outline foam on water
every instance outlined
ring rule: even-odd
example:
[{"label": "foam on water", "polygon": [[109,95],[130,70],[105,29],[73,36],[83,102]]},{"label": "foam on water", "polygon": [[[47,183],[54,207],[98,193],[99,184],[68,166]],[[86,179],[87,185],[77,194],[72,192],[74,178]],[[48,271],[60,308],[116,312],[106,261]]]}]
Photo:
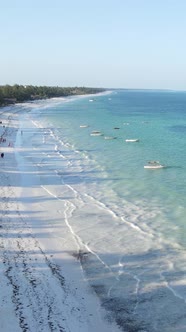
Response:
[{"label": "foam on water", "polygon": [[[87,278],[101,298],[108,310],[113,313],[116,306],[121,309],[115,315],[127,329],[126,322],[132,317],[135,327],[144,325],[147,331],[166,331],[170,324],[176,324],[171,314],[175,309],[171,301],[180,308],[181,323],[184,319],[184,306],[186,299],[185,262],[185,206],[185,179],[186,157],[184,153],[186,142],[185,132],[186,114],[184,106],[186,101],[186,93],[131,91],[115,91],[109,95],[95,96],[93,102],[89,103],[89,97],[69,99],[65,102],[56,100],[24,105],[25,109],[29,109],[29,116],[31,121],[23,138],[32,145],[33,151],[41,150],[42,154],[32,153],[32,161],[39,169],[51,174],[41,185],[45,192],[59,202],[65,201],[65,211],[58,207],[76,243],[78,252],[83,252],[86,257],[82,262]],[[145,170],[143,166],[149,160],[159,160],[168,167],[162,170]],[[117,137],[113,140],[105,140],[103,136],[94,137],[89,134],[95,130],[99,130],[107,137]],[[160,307],[160,298],[163,298],[161,306],[169,308],[166,319]],[[138,143],[125,143],[126,138],[140,138]],[[148,309],[150,302],[152,309]]]}]

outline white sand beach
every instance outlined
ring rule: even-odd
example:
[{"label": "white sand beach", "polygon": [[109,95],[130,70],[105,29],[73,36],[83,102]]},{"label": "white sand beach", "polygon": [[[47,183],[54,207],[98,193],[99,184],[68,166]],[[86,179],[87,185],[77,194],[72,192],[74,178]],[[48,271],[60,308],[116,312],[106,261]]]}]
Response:
[{"label": "white sand beach", "polygon": [[[1,161],[1,170],[0,175],[1,185],[0,189],[1,205],[0,234],[0,287],[1,291],[0,302],[0,332],[35,332],[48,331],[91,332],[95,331],[99,332],[120,331],[114,322],[108,320],[106,313],[102,308],[96,295],[86,282],[77,253],[77,239],[67,220],[60,221],[72,207],[65,198],[71,195],[67,188],[60,198],[52,194],[52,188],[55,184],[55,178],[50,177],[50,172],[46,173],[42,170],[41,155],[47,155],[48,151],[41,151],[39,145],[37,149],[32,147],[32,141],[28,141],[29,131],[37,131],[27,117],[22,116],[20,121],[20,115],[16,113],[14,107],[7,107],[0,110],[2,123],[0,128],[1,134],[7,141],[0,144],[0,151],[5,154]],[[37,167],[32,162],[32,156],[39,161]]]}]

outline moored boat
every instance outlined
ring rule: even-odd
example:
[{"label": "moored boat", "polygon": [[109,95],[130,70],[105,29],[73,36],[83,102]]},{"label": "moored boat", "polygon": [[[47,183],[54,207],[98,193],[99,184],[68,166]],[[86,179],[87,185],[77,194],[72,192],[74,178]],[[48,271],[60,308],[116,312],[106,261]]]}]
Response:
[{"label": "moored boat", "polygon": [[80,128],[86,128],[90,126],[87,125],[80,125]]},{"label": "moored boat", "polygon": [[157,161],[149,161],[147,165],[144,166],[145,169],[159,169],[167,167],[166,166],[159,163],[161,162]]},{"label": "moored boat", "polygon": [[104,134],[99,131],[92,131],[90,135],[93,136],[104,136],[102,135]]},{"label": "moored boat", "polygon": [[139,139],[127,139],[124,141],[129,142],[139,142]]},{"label": "moored boat", "polygon": [[107,140],[112,140],[118,138],[114,136],[105,136],[104,139]]}]

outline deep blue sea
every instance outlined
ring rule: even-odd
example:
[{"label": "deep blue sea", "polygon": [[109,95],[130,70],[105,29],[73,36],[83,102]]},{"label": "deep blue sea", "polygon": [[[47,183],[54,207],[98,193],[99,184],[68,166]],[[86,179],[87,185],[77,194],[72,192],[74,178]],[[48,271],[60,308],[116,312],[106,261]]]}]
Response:
[{"label": "deep blue sea", "polygon": [[[48,155],[56,160],[52,165],[45,159],[45,167],[58,174],[59,182],[66,186],[73,194],[70,201],[73,206],[67,217],[78,243],[79,250],[84,251],[90,258],[82,262],[87,278],[101,298],[109,312],[113,314],[115,307],[119,308],[116,319],[126,331],[186,331],[180,327],[185,323],[186,281],[186,165],[186,92],[141,90],[114,90],[98,95],[53,99],[22,105],[30,113],[30,118],[41,131],[33,140],[33,146],[38,147],[38,137],[42,146],[48,146]],[[166,168],[153,170],[143,168],[149,160],[158,160]],[[91,136],[92,131],[101,131],[101,136]],[[126,142],[125,139],[139,139],[139,142]],[[133,330],[128,327],[131,318],[134,323]],[[59,185],[55,192],[55,196],[59,196]],[[178,314],[175,308],[179,308],[179,320]]]}]

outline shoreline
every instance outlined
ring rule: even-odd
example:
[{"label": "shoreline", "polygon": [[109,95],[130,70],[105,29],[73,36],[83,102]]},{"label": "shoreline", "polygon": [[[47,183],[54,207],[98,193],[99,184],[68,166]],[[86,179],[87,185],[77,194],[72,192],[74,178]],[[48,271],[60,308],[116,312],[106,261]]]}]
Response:
[{"label": "shoreline", "polygon": [[[72,125],[68,131],[69,114],[59,118],[59,128],[56,120],[50,122],[51,107],[60,108],[60,103],[65,104],[72,101],[72,107],[79,99],[75,99],[30,103],[5,108],[3,113],[5,129],[7,141],[0,146],[5,155],[1,160],[1,234],[0,238],[1,266],[1,287],[3,291],[3,297],[0,301],[0,308],[5,318],[0,324],[0,331],[11,332],[6,313],[10,311],[10,319],[17,332],[48,331],[92,332],[96,330],[106,332],[133,331],[181,331],[185,325],[185,276],[184,272],[185,252],[181,246],[167,239],[154,229],[162,219],[162,204],[158,205],[160,210],[147,199],[136,213],[137,204],[131,207],[130,200],[119,200],[117,195],[117,202],[114,206],[115,197],[111,195],[107,183],[103,184],[105,173],[96,173],[94,159],[89,158],[91,154],[81,154],[87,136],[87,132],[79,130],[81,137],[77,146],[72,144],[71,135],[76,143],[76,129],[79,124],[90,122],[77,120],[71,113]],[[150,226],[141,219],[151,217],[151,206],[158,217]],[[99,100],[89,108],[96,108],[99,113]],[[89,105],[89,96],[82,104]],[[127,190],[127,182],[121,190]],[[128,218],[124,218],[123,213],[128,213]],[[164,230],[164,222],[159,230]],[[92,147],[90,138],[88,148]],[[46,114],[41,112],[47,108]],[[9,147],[9,142],[15,143]]]},{"label": "shoreline", "polygon": [[[0,105],[0,109],[4,107],[17,105],[18,104],[30,103],[45,100],[52,99],[73,97],[80,96],[92,96],[110,91],[110,89],[98,88],[87,88],[83,87],[69,88],[59,88],[63,90],[65,90],[63,92],[67,90],[70,90],[65,95],[65,93],[59,96],[58,95],[54,93],[55,88],[57,87],[35,87],[38,89],[42,88],[46,89],[47,92],[49,88],[50,89],[54,89],[52,94],[50,97],[50,93],[43,95],[35,94],[37,95],[31,95],[27,98],[22,100],[17,100],[15,91],[13,91],[14,86],[9,86],[12,91],[12,93],[15,93],[15,97],[9,97],[8,95],[5,97],[1,97],[4,98],[3,102],[1,101]],[[27,86],[22,86],[16,85],[22,89],[23,89],[22,92],[27,89]],[[34,92],[34,86],[30,86],[29,88],[33,89]]]},{"label": "shoreline", "polygon": [[[29,131],[38,131],[28,121],[27,114],[23,111],[19,122],[19,114],[12,112],[11,108],[3,113],[3,124],[6,128],[6,143],[1,143],[0,150],[4,152],[4,157],[1,161],[1,222],[0,226],[1,232],[1,262],[0,266],[1,272],[0,284],[2,291],[0,306],[2,314],[0,329],[4,332],[10,332],[13,326],[14,332],[27,331],[57,331],[84,332],[91,331],[116,332],[120,330],[114,323],[106,321],[106,312],[101,306],[98,298],[86,281],[80,262],[77,258],[77,247],[75,241],[72,246],[73,250],[69,251],[67,241],[73,242],[73,238],[68,229],[59,223],[62,216],[59,212],[54,213],[56,202],[55,197],[49,196],[45,187],[38,175],[38,168],[29,161],[34,151],[31,144],[25,145],[26,140],[25,136],[29,135]],[[68,208],[61,200],[61,205],[64,210]],[[8,146],[9,142],[13,143]]]}]

